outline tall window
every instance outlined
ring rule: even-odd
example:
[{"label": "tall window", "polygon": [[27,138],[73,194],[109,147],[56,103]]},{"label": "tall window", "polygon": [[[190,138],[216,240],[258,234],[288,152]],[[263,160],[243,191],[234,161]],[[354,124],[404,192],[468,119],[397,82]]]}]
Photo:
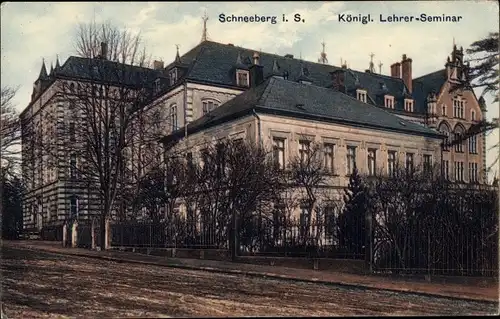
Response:
[{"label": "tall window", "polygon": [[334,144],[331,144],[328,143],[324,144],[324,168],[327,172],[332,173],[334,173]]},{"label": "tall window", "polygon": [[458,99],[454,99],[453,102],[453,115],[455,118],[459,118],[463,119],[464,117],[464,100]]},{"label": "tall window", "polygon": [[237,75],[236,73],[237,79],[236,78],[238,87],[239,86],[243,86],[248,87],[249,85],[249,78],[248,71],[237,71]]},{"label": "tall window", "polygon": [[306,140],[302,140],[300,141],[299,142],[299,157],[302,163],[306,163],[308,161],[310,152],[310,142]]},{"label": "tall window", "polygon": [[303,236],[307,229],[307,225],[310,225],[310,217],[311,219],[309,208],[307,205],[301,205],[300,220],[300,231]]},{"label": "tall window", "polygon": [[442,170],[443,178],[447,180],[449,180],[449,161],[447,160],[443,160],[442,163]]},{"label": "tall window", "polygon": [[70,142],[74,142],[76,141],[75,130],[75,124],[74,122],[70,122],[69,125],[69,138]]},{"label": "tall window", "polygon": [[463,172],[464,168],[463,162],[454,161],[454,165],[455,181],[462,182],[463,182],[464,178]]},{"label": "tall window", "polygon": [[77,158],[75,154],[71,154],[70,157],[70,168],[69,166],[70,172],[70,177],[71,179],[75,179],[77,176]]},{"label": "tall window", "polygon": [[425,173],[430,173],[432,169],[432,155],[424,154],[423,157],[423,168]]},{"label": "tall window", "polygon": [[170,108],[170,113],[171,123],[172,131],[174,131],[178,129],[177,122],[177,108],[176,104],[172,104]]},{"label": "tall window", "polygon": [[374,149],[369,149],[368,152],[368,173],[370,176],[374,176],[376,173],[376,150]]},{"label": "tall window", "polygon": [[361,101],[362,102],[366,103],[367,101],[367,92],[363,90],[357,90],[357,99]]},{"label": "tall window", "polygon": [[78,218],[79,209],[78,204],[78,198],[76,195],[72,195],[70,199],[70,208],[71,218]]},{"label": "tall window", "polygon": [[280,169],[284,169],[285,163],[285,139],[281,138],[273,138],[273,158],[275,163]]},{"label": "tall window", "polygon": [[406,162],[405,168],[406,166],[406,171],[408,174],[412,174],[414,171],[414,154],[412,153],[406,153],[406,159],[405,164]]},{"label": "tall window", "polygon": [[440,114],[444,117],[448,116],[447,115],[446,109],[446,105],[443,104],[442,107],[442,114]]},{"label": "tall window", "polygon": [[388,174],[390,177],[394,177],[395,176],[396,164],[396,151],[388,151]]},{"label": "tall window", "polygon": [[214,109],[219,106],[219,102],[218,101],[210,100],[203,100],[202,103],[202,107],[203,115],[204,115],[210,112]]},{"label": "tall window", "polygon": [[478,180],[478,164],[476,163],[469,163],[468,166],[469,178],[469,182],[474,183],[476,183]]},{"label": "tall window", "polygon": [[476,135],[469,137],[469,153],[473,154],[477,154],[477,137]]},{"label": "tall window", "polygon": [[475,111],[471,111],[471,121],[475,121],[476,120]]},{"label": "tall window", "polygon": [[459,132],[455,133],[454,134],[454,141],[456,141],[455,148],[455,152],[463,152],[463,141],[461,141],[461,133]]},{"label": "tall window", "polygon": [[354,146],[347,146],[347,174],[352,174],[356,165],[356,147]]}]

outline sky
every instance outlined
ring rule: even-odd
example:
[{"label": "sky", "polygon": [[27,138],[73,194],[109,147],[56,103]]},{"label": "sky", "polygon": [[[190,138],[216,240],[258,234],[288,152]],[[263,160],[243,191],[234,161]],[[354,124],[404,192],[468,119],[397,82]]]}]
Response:
[{"label": "sky", "polygon": [[[141,33],[146,48],[153,59],[163,60],[167,64],[174,60],[177,44],[182,55],[200,42],[202,31],[202,17],[206,11],[208,18],[207,27],[209,40],[220,42],[282,55],[289,54],[311,61],[317,61],[322,48],[321,43],[325,41],[328,63],[339,67],[341,59],[345,60],[350,68],[363,71],[368,68],[371,52],[378,72],[378,63],[382,63],[382,74],[389,74],[391,64],[401,61],[402,53],[413,59],[413,78],[444,68],[454,42],[465,49],[473,42],[487,36],[489,32],[498,31],[499,19],[499,7],[497,1],[435,1],[399,2],[395,1],[339,2],[141,2],[114,3],[102,2],[26,3],[2,2],[1,10],[1,84],[20,88],[14,101],[19,111],[23,110],[29,102],[33,84],[37,77],[44,58],[48,70],[58,54],[61,64],[75,52],[73,42],[77,24],[94,20],[98,22],[110,21],[118,27]],[[379,22],[379,15],[418,16],[422,14],[461,16],[460,22]],[[277,23],[220,22],[220,15],[276,16]],[[341,14],[354,16],[370,14],[374,21],[366,24],[358,22],[343,22],[338,18]],[[499,118],[499,105],[492,103],[492,96],[485,96],[488,108],[487,119]],[[487,137],[487,148],[499,142],[499,133],[497,129]],[[491,163],[498,154],[498,149],[492,149],[487,156],[487,162]],[[301,18],[301,22],[293,22],[293,16],[298,13]],[[289,22],[281,22],[284,13]],[[477,90],[478,97],[482,91]]]}]

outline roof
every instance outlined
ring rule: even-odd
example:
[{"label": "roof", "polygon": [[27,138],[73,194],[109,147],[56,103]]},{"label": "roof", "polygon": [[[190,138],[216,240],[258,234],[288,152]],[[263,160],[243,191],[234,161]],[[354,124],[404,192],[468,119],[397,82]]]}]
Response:
[{"label": "roof", "polygon": [[[328,122],[368,128],[436,138],[443,138],[438,132],[422,125],[404,120],[385,110],[359,101],[340,92],[314,85],[303,84],[279,78],[272,77],[261,84],[239,95],[202,117],[190,123],[187,129],[189,134],[194,133],[251,113],[255,110],[257,112]],[[184,128],[163,139],[164,141],[184,136]]]},{"label": "roof", "polygon": [[413,79],[412,83],[413,87],[412,96],[415,101],[414,108],[419,110],[418,112],[422,113],[426,113],[426,106],[427,96],[432,92],[438,95],[443,87],[447,80],[447,76],[446,69],[442,69],[435,72]]},{"label": "roof", "polygon": [[101,80],[108,81],[112,83],[118,83],[126,85],[136,85],[146,83],[150,83],[161,74],[161,72],[147,68],[125,64],[103,59],[92,59],[74,56],[70,56],[60,68],[54,70],[54,75],[85,80]]}]

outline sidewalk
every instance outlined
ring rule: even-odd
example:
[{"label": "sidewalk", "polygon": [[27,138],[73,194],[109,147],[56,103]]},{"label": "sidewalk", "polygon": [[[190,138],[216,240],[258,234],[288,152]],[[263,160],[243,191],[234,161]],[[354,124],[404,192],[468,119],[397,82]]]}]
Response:
[{"label": "sidewalk", "polygon": [[422,281],[411,279],[394,278],[372,275],[360,275],[337,272],[312,270],[260,265],[247,264],[219,261],[191,259],[167,258],[128,252],[112,251],[94,251],[78,248],[63,248],[59,242],[29,241],[3,241],[3,246],[9,247],[40,250],[54,253],[84,257],[103,259],[112,261],[137,263],[185,269],[246,275],[316,283],[353,286],[363,289],[370,289],[387,290],[397,292],[409,292],[432,296],[438,296],[459,299],[499,302],[499,288],[497,279],[491,278],[485,278],[466,283],[450,283],[442,278],[432,278],[431,282]]}]

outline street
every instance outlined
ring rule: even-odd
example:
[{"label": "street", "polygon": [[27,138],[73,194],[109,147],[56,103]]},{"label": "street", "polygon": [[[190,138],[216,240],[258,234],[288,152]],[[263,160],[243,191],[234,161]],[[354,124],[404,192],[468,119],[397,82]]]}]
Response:
[{"label": "street", "polygon": [[205,271],[195,271],[156,266],[113,262],[89,258],[69,256],[30,250],[2,247],[2,294],[3,310],[8,318],[112,317],[152,317],[249,316],[341,316],[364,315],[470,315],[493,314],[497,312],[497,305],[492,303],[465,301],[403,293],[397,293],[305,283],[294,283],[289,281],[253,278],[235,275],[210,273]]}]

